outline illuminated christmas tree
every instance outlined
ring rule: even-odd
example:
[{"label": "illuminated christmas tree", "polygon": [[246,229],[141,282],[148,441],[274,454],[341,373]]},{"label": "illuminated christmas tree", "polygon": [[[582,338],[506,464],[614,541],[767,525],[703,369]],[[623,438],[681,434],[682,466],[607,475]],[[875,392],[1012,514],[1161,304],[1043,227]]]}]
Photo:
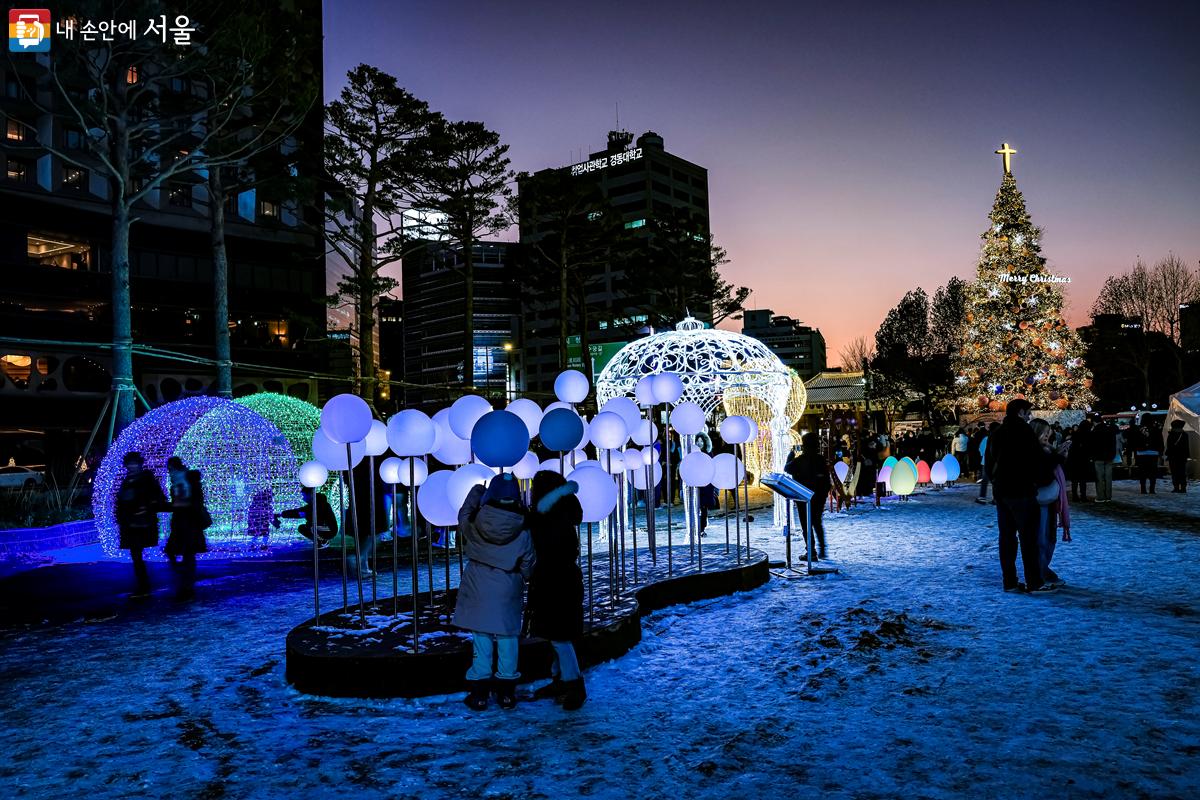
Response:
[{"label": "illuminated christmas tree", "polygon": [[990,216],[991,224],[982,236],[983,243],[976,282],[968,287],[964,325],[964,344],[953,364],[959,406],[1002,411],[1011,399],[1025,397],[1038,409],[1087,408],[1093,401],[1090,373],[1083,363],[1081,342],[1062,317],[1063,296],[1059,288],[1070,280],[1050,273],[1040,252],[1040,230],[1033,225],[1010,169],[1010,156],[1016,152],[1005,143],[996,153],[1004,158],[1004,175]]}]

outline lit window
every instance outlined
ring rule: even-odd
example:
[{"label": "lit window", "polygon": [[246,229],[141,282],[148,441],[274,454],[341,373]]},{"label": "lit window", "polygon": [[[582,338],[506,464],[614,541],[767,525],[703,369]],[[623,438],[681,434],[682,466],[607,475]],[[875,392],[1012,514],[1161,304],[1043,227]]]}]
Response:
[{"label": "lit window", "polygon": [[276,203],[268,201],[262,201],[260,204],[260,215],[267,218],[278,219],[280,212],[279,205]]},{"label": "lit window", "polygon": [[646,219],[637,219],[625,223],[624,225],[625,229],[633,229],[643,227],[646,225]]},{"label": "lit window", "polygon": [[16,120],[11,119],[7,121],[6,130],[6,140],[20,142],[25,141],[26,137],[25,126]]},{"label": "lit window", "polygon": [[170,189],[168,197],[169,206],[180,208],[188,208],[192,207],[192,198],[191,187],[187,185],[179,185]]},{"label": "lit window", "polygon": [[7,163],[7,179],[10,181],[23,184],[28,182],[29,172],[29,166],[26,162],[10,158]]},{"label": "lit window", "polygon": [[67,166],[63,170],[62,188],[78,191],[82,190],[86,187],[87,181],[87,171],[80,168]]},{"label": "lit window", "polygon": [[27,256],[30,262],[40,266],[82,271],[90,271],[92,262],[92,249],[90,243],[59,234],[46,232],[30,232],[27,236]]},{"label": "lit window", "polygon": [[131,85],[137,83],[139,79],[139,68],[135,66],[131,66],[127,69],[126,76],[126,83]]},{"label": "lit window", "polygon": [[66,128],[63,133],[64,145],[69,149],[81,149],[83,145],[83,138],[80,130],[72,128]]}]

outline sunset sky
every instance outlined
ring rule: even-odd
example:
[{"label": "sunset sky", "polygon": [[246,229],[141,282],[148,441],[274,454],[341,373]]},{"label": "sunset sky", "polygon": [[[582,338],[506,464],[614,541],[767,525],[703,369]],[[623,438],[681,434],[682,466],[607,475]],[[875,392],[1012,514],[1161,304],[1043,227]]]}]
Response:
[{"label": "sunset sky", "polygon": [[603,146],[619,102],[621,126],[637,134],[652,129],[664,136],[667,150],[708,168],[712,232],[731,257],[727,277],[754,290],[750,303],[822,328],[833,365],[848,338],[873,334],[886,311],[909,289],[919,285],[931,292],[953,275],[973,277],[982,231],[1002,174],[996,150],[1005,140],[1018,150],[1012,167],[1036,223],[1044,228],[1043,251],[1053,272],[1070,277],[1068,320],[1080,326],[1105,275],[1126,270],[1139,255],[1152,262],[1172,250],[1194,267],[1200,256],[1200,4],[1188,2],[716,2],[530,1],[330,2],[325,7],[326,100],[340,90],[346,70],[363,61],[395,74],[406,88],[451,118],[481,120],[509,143],[513,169],[528,170],[568,164]]}]

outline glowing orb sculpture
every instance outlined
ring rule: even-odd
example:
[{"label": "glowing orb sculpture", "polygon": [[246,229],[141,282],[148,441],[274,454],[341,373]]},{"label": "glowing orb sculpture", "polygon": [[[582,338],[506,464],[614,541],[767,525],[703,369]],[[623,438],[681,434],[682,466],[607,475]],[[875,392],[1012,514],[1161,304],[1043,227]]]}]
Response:
[{"label": "glowing orb sculpture", "polygon": [[931,478],[931,466],[923,460],[916,461],[916,467],[918,478],[918,483],[929,483]]},{"label": "glowing orb sculpture", "polygon": [[539,470],[540,464],[536,455],[532,452],[526,452],[518,462],[513,467],[513,473],[517,478],[525,480],[531,479]]},{"label": "glowing orb sculpture", "polygon": [[690,486],[705,486],[712,482],[715,470],[712,458],[705,453],[696,451],[684,456],[679,465],[679,475],[684,484]]},{"label": "glowing orb sculpture", "polygon": [[458,513],[461,503],[457,506],[451,504],[447,496],[448,481],[453,474],[451,470],[439,470],[430,474],[417,493],[417,505],[421,515],[432,525],[441,526],[452,526],[458,524]]},{"label": "glowing orb sculpture", "polygon": [[382,421],[373,419],[367,435],[364,440],[365,452],[366,456],[380,456],[387,452],[388,448],[387,434],[387,430],[385,425]]},{"label": "glowing orb sculpture", "polygon": [[323,485],[329,479],[329,471],[325,466],[316,461],[309,461],[300,466],[298,477],[301,484],[307,488],[315,488]]},{"label": "glowing orb sculpture", "polygon": [[495,474],[487,467],[477,462],[460,467],[452,473],[447,482],[446,497],[451,506],[456,509],[461,508],[472,488],[477,485],[486,485]]},{"label": "glowing orb sculpture", "polygon": [[569,474],[568,479],[579,484],[578,498],[583,510],[583,522],[597,522],[608,516],[616,505],[618,494],[616,485],[612,478],[597,465],[588,464],[577,468]]},{"label": "glowing orb sculpture", "polygon": [[915,488],[918,478],[915,465],[907,458],[900,461],[892,470],[890,482],[891,490],[898,495],[905,496],[911,494]]},{"label": "glowing orb sculpture", "polygon": [[628,441],[628,431],[624,420],[618,413],[602,411],[589,424],[589,439],[598,447],[608,450],[618,448]]},{"label": "glowing orb sculpture", "polygon": [[524,423],[531,439],[537,435],[543,412],[536,402],[526,398],[518,398],[510,403],[506,410],[518,416]]},{"label": "glowing orb sculpture", "polygon": [[616,413],[625,421],[627,430],[632,431],[641,420],[641,412],[636,402],[628,397],[621,396],[611,398],[601,407],[601,411]]},{"label": "glowing orb sculpture", "polygon": [[653,378],[651,386],[655,400],[659,403],[675,404],[683,394],[683,384],[681,379],[677,374],[670,372],[656,374]]},{"label": "glowing orb sculpture", "polygon": [[456,436],[469,442],[474,425],[479,419],[492,410],[490,403],[483,397],[476,395],[464,395],[454,402],[449,409],[449,422],[450,428]]},{"label": "glowing orb sculpture", "polygon": [[471,447],[481,462],[492,467],[511,467],[519,462],[528,449],[530,442],[530,437],[525,422],[516,414],[503,410],[494,410],[487,413],[475,423],[471,438]]},{"label": "glowing orb sculpture", "polygon": [[449,421],[450,409],[443,409],[435,414],[432,420],[436,428],[434,447],[432,454],[436,459],[444,464],[451,465],[465,464],[471,460],[471,454],[470,441],[459,437],[451,430]]},{"label": "glowing orb sculpture", "polygon": [[942,460],[934,463],[930,470],[930,478],[932,483],[939,485],[947,483],[947,472],[946,465]]},{"label": "glowing orb sculpture", "polygon": [[961,466],[957,458],[948,454],[942,461],[946,470],[946,477],[948,482],[954,482],[961,476]]},{"label": "glowing orb sculpture", "polygon": [[331,440],[322,427],[314,433],[312,439],[312,449],[314,457],[332,471],[343,471],[355,467],[361,462],[365,455],[366,446],[365,441],[352,442],[349,446],[349,460],[347,456],[347,445],[343,443],[336,443]]},{"label": "glowing orb sculpture", "polygon": [[634,443],[642,447],[646,447],[651,445],[657,441],[659,432],[657,426],[648,420],[642,420],[631,432],[631,438]]},{"label": "glowing orb sculpture", "polygon": [[580,403],[586,398],[590,388],[586,376],[580,371],[569,369],[559,374],[556,378],[554,384],[554,392],[559,401],[573,404]]},{"label": "glowing orb sculpture", "polygon": [[705,426],[706,416],[703,409],[697,404],[689,401],[678,403],[671,411],[671,426],[679,433],[685,435],[694,435],[703,430]]},{"label": "glowing orb sculpture", "polygon": [[432,451],[436,443],[436,428],[432,420],[419,410],[413,409],[405,409],[390,417],[386,426],[386,439],[388,445],[397,456],[423,456]]},{"label": "glowing orb sculpture", "polygon": [[378,469],[380,480],[387,485],[394,486],[400,483],[399,470],[402,459],[393,456],[385,459],[380,464]]},{"label": "glowing orb sculpture", "polygon": [[731,490],[739,486],[745,478],[746,472],[741,460],[730,453],[722,453],[713,458],[714,475],[712,482],[718,489]]},{"label": "glowing orb sculpture", "polygon": [[326,402],[321,411],[321,422],[326,434],[331,440],[342,444],[361,441],[368,435],[373,418],[370,408],[364,399],[352,394],[344,393],[335,396]]},{"label": "glowing orb sculpture", "polygon": [[541,421],[539,433],[542,443],[547,449],[557,451],[569,451],[579,446],[584,437],[585,427],[581,417],[569,408],[559,408],[547,412]]},{"label": "glowing orb sculpture", "polygon": [[838,460],[834,466],[834,471],[839,481],[845,483],[849,473],[849,467],[844,461]]}]

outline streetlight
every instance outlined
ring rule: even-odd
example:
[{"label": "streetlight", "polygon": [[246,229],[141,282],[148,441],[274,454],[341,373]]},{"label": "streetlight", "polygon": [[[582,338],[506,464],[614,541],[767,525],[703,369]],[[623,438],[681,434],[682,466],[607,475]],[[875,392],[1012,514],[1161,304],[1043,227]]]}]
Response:
[{"label": "streetlight", "polygon": [[508,401],[510,397],[511,385],[511,354],[513,347],[512,342],[506,342],[502,344],[506,355],[505,372],[505,400]]}]

